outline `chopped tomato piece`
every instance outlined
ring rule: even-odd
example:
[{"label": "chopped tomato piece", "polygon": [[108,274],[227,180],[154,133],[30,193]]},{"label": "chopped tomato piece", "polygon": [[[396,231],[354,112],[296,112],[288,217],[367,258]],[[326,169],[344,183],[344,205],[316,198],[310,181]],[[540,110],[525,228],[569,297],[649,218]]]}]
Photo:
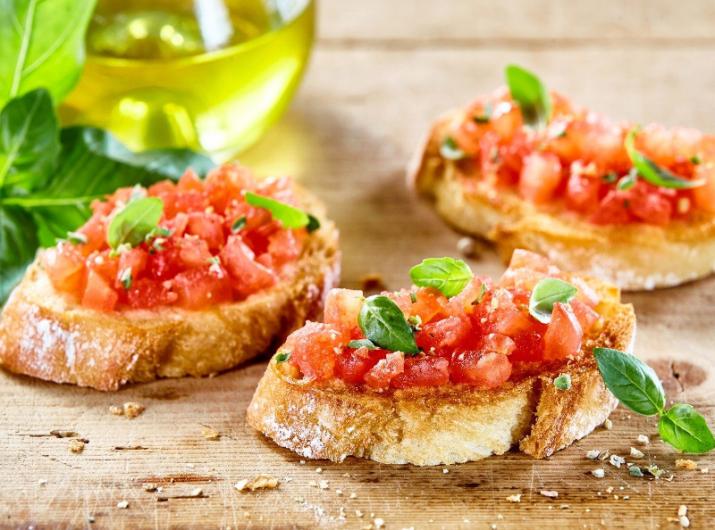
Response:
[{"label": "chopped tomato piece", "polygon": [[386,356],[388,352],[380,349],[372,350],[362,347],[357,349],[345,349],[341,354],[336,357],[336,363],[335,367],[336,375],[346,382],[352,384],[360,384],[365,382],[365,375],[375,364]]},{"label": "chopped tomato piece", "polygon": [[100,275],[94,271],[90,270],[87,276],[87,280],[81,302],[83,306],[94,310],[108,312],[113,310],[118,302],[119,296],[107,281]]},{"label": "chopped tomato piece", "polygon": [[119,272],[119,258],[112,255],[111,251],[107,250],[97,251],[88,256],[86,263],[88,269],[92,270],[103,277],[106,281],[112,285],[114,284]]},{"label": "chopped tomato piece", "polygon": [[445,314],[448,301],[446,297],[438,290],[430,287],[420,288],[414,293],[415,302],[409,305],[406,313],[410,316],[417,316],[423,324],[428,323],[436,317]]},{"label": "chopped tomato piece", "polygon": [[330,290],[326,298],[324,313],[324,322],[332,325],[340,331],[348,341],[361,335],[358,322],[358,317],[364,301],[364,296],[362,291],[336,288]]},{"label": "chopped tomato piece", "polygon": [[364,379],[367,386],[376,389],[387,389],[390,385],[390,383],[395,377],[404,372],[404,355],[400,352],[393,352],[386,355],[386,357],[378,361],[365,375]]},{"label": "chopped tomato piece", "polygon": [[273,264],[282,264],[296,259],[300,254],[302,246],[301,242],[294,232],[290,230],[279,230],[268,236],[268,251],[273,259]]},{"label": "chopped tomato piece", "polygon": [[[163,282],[158,282],[148,279],[140,279],[133,282],[126,294],[127,304],[130,308],[153,308],[159,306],[168,305],[177,301],[178,295],[170,290]],[[169,284],[172,282],[165,282]]]},{"label": "chopped tomato piece", "polygon": [[333,376],[336,362],[336,349],[340,350],[342,346],[342,337],[338,330],[327,324],[308,322],[304,327],[292,333],[288,338],[282,350],[290,352],[290,363],[299,368],[303,375],[308,379],[321,380],[327,379]]},{"label": "chopped tomato piece", "polygon": [[508,356],[514,351],[516,344],[513,339],[505,335],[494,333],[490,333],[484,337],[482,348],[483,352],[493,352]]},{"label": "chopped tomato piece", "polygon": [[446,358],[429,356],[414,357],[406,358],[404,362],[404,372],[391,379],[391,386],[396,388],[419,387],[425,387],[445,385],[449,382],[449,362]]},{"label": "chopped tomato piece", "polygon": [[489,300],[487,308],[488,314],[487,318],[491,324],[491,328],[494,332],[511,336],[532,329],[536,322],[529,314],[526,307],[520,308],[514,302],[513,294],[510,291],[500,288],[494,291],[493,297]]},{"label": "chopped tomato piece", "polygon": [[531,362],[543,360],[544,344],[544,335],[548,326],[537,322],[532,329],[520,332],[512,336],[515,344],[515,348],[510,356],[510,362]]},{"label": "chopped tomato piece", "polygon": [[42,261],[45,270],[49,277],[51,282],[56,289],[66,292],[77,292],[83,287],[84,281],[85,265],[84,258],[73,245],[66,243],[62,243],[56,247],[49,249],[44,252]]},{"label": "chopped tomato piece", "polygon": [[203,192],[203,185],[202,181],[198,178],[197,174],[191,169],[187,169],[181,177],[177,185],[177,191],[182,192],[188,192],[192,191],[197,192]]},{"label": "chopped tomato piece", "polygon": [[256,184],[248,171],[234,164],[225,164],[209,172],[206,178],[204,185],[205,190],[208,195],[211,204],[217,212],[223,213],[232,201],[236,200],[244,190],[252,190]]},{"label": "chopped tomato piece", "polygon": [[259,290],[272,286],[276,281],[276,276],[271,270],[260,264],[255,261],[255,255],[251,249],[243,242],[240,236],[234,235],[229,237],[227,243],[221,252],[221,259],[231,276],[237,280],[234,287],[241,296],[247,296]]},{"label": "chopped tomato piece", "polygon": [[220,268],[208,267],[194,268],[178,274],[172,281],[177,297],[177,304],[187,309],[199,309],[232,300],[232,289],[231,282],[226,271]]},{"label": "chopped tomato piece", "polygon": [[202,212],[193,212],[188,214],[188,221],[186,231],[189,234],[195,235],[207,243],[210,250],[215,250],[224,245],[224,237],[223,218],[217,214]]},{"label": "chopped tomato piece", "polygon": [[143,248],[137,247],[121,253],[118,259],[118,265],[114,285],[116,288],[120,288],[124,287],[122,280],[124,274],[128,274],[123,271],[129,270],[133,281],[140,277],[144,270],[148,261],[148,254]]},{"label": "chopped tomato piece", "polygon": [[572,170],[567,183],[565,194],[565,200],[568,208],[575,211],[585,213],[589,213],[593,211],[598,207],[599,199],[599,192],[601,188],[601,182],[597,177],[587,176]]},{"label": "chopped tomato piece", "polygon": [[572,310],[582,329],[585,333],[590,330],[599,318],[599,314],[588,305],[577,299],[573,299],[570,303]]},{"label": "chopped tomato piece", "polygon": [[439,355],[444,355],[448,354],[459,344],[466,340],[472,331],[472,327],[468,318],[462,317],[451,316],[444,319],[423,325],[421,330],[416,333],[415,337],[417,344],[423,351],[435,353]]},{"label": "chopped tomato piece", "polygon": [[210,262],[212,256],[209,249],[207,242],[197,237],[185,237],[176,241],[177,246],[179,249],[179,257],[184,267],[190,268],[197,267],[202,267],[206,265]]},{"label": "chopped tomato piece", "polygon": [[696,206],[705,212],[715,214],[715,165],[711,164],[699,164],[694,172],[697,179],[702,179],[706,182],[703,186],[697,187],[692,190],[693,198]]},{"label": "chopped tomato piece", "polygon": [[583,331],[578,319],[569,305],[558,302],[555,302],[550,323],[544,337],[544,360],[560,360],[575,356],[579,353],[580,348],[583,335]]},{"label": "chopped tomato piece", "polygon": [[519,181],[519,192],[522,197],[535,203],[546,203],[551,199],[555,192],[561,181],[561,165],[558,157],[552,154],[535,152],[529,155],[525,158]]},{"label": "chopped tomato piece", "polygon": [[625,192],[615,190],[611,190],[600,202],[598,208],[590,218],[591,222],[595,224],[604,225],[611,224],[616,225],[629,223],[632,218],[629,209],[629,195]]},{"label": "chopped tomato piece", "polygon": [[667,198],[659,193],[656,189],[649,187],[642,183],[638,183],[630,195],[629,207],[634,216],[650,224],[663,225],[667,224],[671,219],[673,207],[671,201]]},{"label": "chopped tomato piece", "polygon": [[512,366],[507,356],[499,353],[491,352],[487,353],[471,350],[455,352],[451,368],[451,378],[453,382],[469,384],[481,389],[492,389],[501,385],[511,376]]}]

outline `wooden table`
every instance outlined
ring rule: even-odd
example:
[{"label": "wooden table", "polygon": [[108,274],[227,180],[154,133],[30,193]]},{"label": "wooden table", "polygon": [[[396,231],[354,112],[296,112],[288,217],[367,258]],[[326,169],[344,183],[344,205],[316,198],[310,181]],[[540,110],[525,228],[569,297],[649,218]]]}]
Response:
[{"label": "wooden table", "polygon": [[[447,468],[394,467],[350,459],[344,463],[306,462],[263,439],[245,425],[245,409],[264,366],[262,361],[212,379],[163,381],[106,394],[0,374],[0,475],[0,527],[304,527],[329,526],[362,527],[381,517],[387,528],[674,528],[679,504],[687,505],[692,529],[715,527],[715,454],[697,458],[699,471],[675,470],[672,481],[629,477],[627,471],[606,464],[606,477],[598,480],[589,474],[596,465],[583,456],[594,447],[625,456],[640,432],[656,438],[655,422],[616,411],[611,431],[602,429],[545,462],[514,454]],[[404,0],[327,0],[320,5],[320,36],[306,80],[286,117],[243,160],[263,173],[293,173],[326,201],[343,234],[343,285],[355,288],[366,273],[380,273],[391,289],[407,285],[407,268],[427,255],[455,255],[458,236],[445,227],[427,205],[413,198],[404,187],[404,167],[420,136],[435,115],[501,83],[503,66],[510,61],[535,69],[547,83],[578,101],[617,117],[689,125],[715,131],[715,108],[711,101],[715,86],[715,4],[704,0],[642,0],[631,2],[513,0],[509,2]],[[693,402],[715,424],[715,368],[715,278],[676,289],[626,296],[636,305],[639,321],[637,352],[657,367],[671,398]],[[279,489],[239,494],[232,485],[262,472],[280,479]],[[647,460],[673,472],[677,455],[658,441],[645,448]],[[136,400],[148,408],[134,421],[109,414],[108,406]],[[472,265],[475,270],[497,275],[503,267],[488,249]],[[70,439],[49,433],[68,430],[89,441],[81,455],[69,452]],[[205,425],[221,432],[220,441],[209,441],[201,435]],[[160,493],[144,491],[145,482],[163,487]],[[559,491],[556,500],[539,495],[540,490]],[[520,503],[507,502],[506,496],[522,493]]]}]

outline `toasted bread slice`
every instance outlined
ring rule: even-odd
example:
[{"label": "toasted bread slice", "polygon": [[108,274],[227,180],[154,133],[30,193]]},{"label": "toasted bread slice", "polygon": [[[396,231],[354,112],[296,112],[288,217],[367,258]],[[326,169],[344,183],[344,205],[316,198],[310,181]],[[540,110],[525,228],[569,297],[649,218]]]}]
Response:
[{"label": "toasted bread slice", "polygon": [[105,313],[81,307],[55,291],[37,258],[9,299],[0,318],[0,365],[10,371],[61,383],[70,383],[106,391],[116,390],[126,383],[151,381],[159,378],[210,375],[232,368],[264,352],[307,319],[320,313],[325,293],[338,282],[340,262],[337,230],[333,223],[325,219],[317,199],[302,191],[302,204],[321,219],[321,228],[309,235],[293,276],[240,302],[222,304],[205,310],[186,310],[173,307]]},{"label": "toasted bread slice", "polygon": [[715,217],[704,215],[690,221],[674,220],[664,227],[642,223],[612,226],[595,225],[558,205],[538,206],[522,199],[511,189],[497,189],[465,174],[458,163],[444,159],[440,154],[440,145],[452,122],[460,118],[461,112],[455,111],[438,119],[408,169],[408,182],[422,194],[434,199],[437,211],[446,221],[461,231],[495,242],[501,256],[506,260],[516,248],[524,248],[547,256],[555,265],[564,270],[586,271],[625,290],[644,290],[677,285],[709,275],[715,270]]},{"label": "toasted bread slice", "polygon": [[[308,458],[342,461],[348,456],[362,457],[389,464],[439,465],[465,462],[504,453],[517,444],[523,452],[538,458],[544,458],[585,436],[606,420],[618,402],[604,385],[591,352],[597,346],[611,347],[631,352],[635,333],[635,318],[632,306],[620,303],[618,290],[591,280],[603,298],[597,310],[605,318],[603,327],[583,342],[581,357],[553,370],[506,384],[494,390],[477,390],[467,385],[449,385],[432,388],[412,388],[379,393],[355,389],[336,379],[325,385],[302,385],[284,378],[274,362],[270,363],[256,390],[247,414],[248,423],[280,445]],[[573,384],[569,390],[557,390],[552,381],[559,373],[570,373]]]}]

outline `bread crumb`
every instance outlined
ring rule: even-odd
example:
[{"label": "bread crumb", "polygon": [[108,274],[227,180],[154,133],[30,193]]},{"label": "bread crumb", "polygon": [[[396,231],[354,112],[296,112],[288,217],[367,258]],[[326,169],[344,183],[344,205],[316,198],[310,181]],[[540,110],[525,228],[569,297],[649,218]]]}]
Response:
[{"label": "bread crumb", "polygon": [[648,445],[650,442],[649,437],[643,434],[639,434],[637,438],[637,440],[638,444],[643,445]]},{"label": "bread crumb", "polygon": [[202,488],[198,487],[191,490],[190,495],[192,497],[200,497],[203,493],[203,492]]},{"label": "bread crumb", "polygon": [[520,492],[519,494],[515,494],[507,496],[506,499],[509,502],[516,503],[520,503],[522,495]]},{"label": "bread crumb", "polygon": [[149,492],[153,492],[158,490],[157,485],[154,483],[144,483],[142,486],[143,490]]},{"label": "bread crumb", "polygon": [[321,489],[325,490],[329,488],[329,484],[327,480],[320,480],[319,483],[320,490]]},{"label": "bread crumb", "polygon": [[707,467],[703,468],[701,468],[701,473],[706,474],[710,473],[709,472],[709,468]]},{"label": "bread crumb", "polygon": [[48,482],[48,480],[46,479],[39,479],[38,482],[39,485],[42,486],[46,485]]},{"label": "bread crumb", "polygon": [[676,459],[675,464],[676,468],[678,469],[693,470],[697,469],[698,465],[695,461],[688,459]]},{"label": "bread crumb", "polygon": [[687,515],[687,506],[685,505],[681,505],[678,507],[678,511],[677,513],[679,517],[686,515]]},{"label": "bread crumb", "polygon": [[679,517],[679,522],[680,526],[684,528],[688,528],[690,526],[690,522],[688,517],[684,515],[684,516]]},{"label": "bread crumb", "polygon": [[634,458],[642,458],[645,456],[643,452],[634,447],[630,447],[630,456]]},{"label": "bread crumb", "polygon": [[625,463],[625,459],[624,458],[614,454],[612,455],[611,455],[609,459],[609,463],[613,466],[617,468],[618,468],[622,467],[620,466]]},{"label": "bread crumb", "polygon": [[109,407],[109,412],[114,415],[123,415],[123,409],[119,406],[113,405]]},{"label": "bread crumb", "polygon": [[337,496],[341,496],[343,495],[343,491],[341,489],[337,489],[336,488],[335,493]]},{"label": "bread crumb", "polygon": [[370,273],[363,276],[360,281],[361,283],[362,290],[368,292],[383,291],[387,289],[387,287],[384,282],[381,275],[377,273]]},{"label": "bread crumb", "polygon": [[216,441],[220,440],[221,434],[216,430],[209,427],[204,427],[202,430],[202,436],[207,440],[212,441]]},{"label": "bread crumb", "polygon": [[373,523],[376,529],[379,529],[384,527],[385,523],[383,519],[381,518],[375,518],[373,521]]},{"label": "bread crumb", "polygon": [[589,450],[586,454],[586,458],[591,460],[595,460],[599,457],[600,453],[600,450],[595,449],[593,450]]},{"label": "bread crumb", "polygon": [[69,445],[69,450],[71,453],[78,454],[82,453],[85,447],[85,442],[79,439],[71,439]]},{"label": "bread crumb", "polygon": [[606,488],[606,493],[610,494],[614,491],[614,487],[612,486],[608,486],[610,487]]},{"label": "bread crumb", "polygon": [[606,419],[603,424],[603,425],[606,430],[610,430],[614,427],[613,426],[612,420],[608,419]]},{"label": "bread crumb", "polygon": [[261,489],[274,489],[278,487],[279,481],[275,478],[268,475],[260,474],[252,479],[242,479],[233,486],[240,492],[248,491],[252,492]]},{"label": "bread crumb", "polygon": [[128,501],[124,500],[117,503],[116,507],[120,509],[127,509],[129,505]]},{"label": "bread crumb", "polygon": [[145,411],[145,407],[137,402],[126,402],[120,407],[115,405],[109,406],[109,412],[114,415],[124,416],[130,419],[132,419],[138,416]]},{"label": "bread crumb", "polygon": [[467,236],[460,238],[457,242],[457,249],[459,253],[468,258],[472,258],[476,256],[477,252],[477,244],[474,238]]},{"label": "bread crumb", "polygon": [[364,514],[361,510],[357,509],[356,508],[355,513],[356,517],[361,518],[365,515]]},{"label": "bread crumb", "polygon": [[447,474],[449,473],[449,469],[445,468],[442,470],[443,474]]},{"label": "bread crumb", "polygon": [[322,468],[318,467],[315,471],[319,474],[322,473],[323,469],[322,471]]},{"label": "bread crumb", "polygon": [[357,494],[354,492],[352,492],[349,497],[351,499],[355,499],[357,498]]},{"label": "bread crumb", "polygon": [[550,498],[556,498],[560,495],[557,491],[551,490],[539,490],[541,491],[539,493],[543,496]]},{"label": "bread crumb", "polygon": [[605,476],[605,470],[602,468],[596,468],[591,471],[591,473],[594,477],[599,478],[604,478]]},{"label": "bread crumb", "polygon": [[304,460],[300,460],[299,463],[301,465],[305,465],[306,463],[306,461]]}]

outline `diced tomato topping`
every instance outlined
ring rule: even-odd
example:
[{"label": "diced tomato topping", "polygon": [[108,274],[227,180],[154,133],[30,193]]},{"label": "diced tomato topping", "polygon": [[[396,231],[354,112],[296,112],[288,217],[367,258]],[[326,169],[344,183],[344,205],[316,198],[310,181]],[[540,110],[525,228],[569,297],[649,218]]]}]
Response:
[{"label": "diced tomato topping", "polygon": [[590,218],[591,222],[595,224],[604,225],[612,224],[613,225],[625,224],[631,221],[632,217],[629,210],[629,195],[625,192],[615,190],[611,190],[601,201],[597,210]]},{"label": "diced tomato topping", "polygon": [[561,165],[558,157],[552,154],[535,152],[529,155],[525,158],[519,181],[519,192],[522,197],[534,203],[546,203],[552,198],[561,180]]},{"label": "diced tomato topping", "polygon": [[330,290],[326,298],[324,313],[324,322],[333,326],[340,331],[347,340],[360,337],[361,333],[358,323],[358,317],[364,301],[363,291],[337,288]]},{"label": "diced tomato topping", "polygon": [[569,305],[556,302],[554,306],[551,319],[544,337],[544,360],[561,360],[577,355],[580,349],[583,335],[583,331],[578,319]]},{"label": "diced tomato topping", "polygon": [[117,293],[107,281],[100,275],[91,269],[87,276],[87,280],[81,302],[83,306],[94,310],[108,312],[114,309],[118,301],[119,297]]},{"label": "diced tomato topping", "polygon": [[341,335],[338,330],[327,324],[308,322],[304,327],[292,333],[288,338],[282,350],[290,352],[290,363],[299,368],[303,375],[309,379],[322,380],[332,377],[334,373],[336,361],[336,348],[339,352],[342,346]]},{"label": "diced tomato topping", "polygon": [[584,332],[588,332],[593,326],[599,318],[599,314],[587,304],[577,299],[573,299],[570,303],[573,312],[581,327]]},{"label": "diced tomato topping", "polygon": [[421,330],[416,333],[415,338],[418,346],[425,352],[435,353],[439,355],[445,355],[452,351],[460,343],[466,340],[472,331],[472,327],[468,318],[462,317],[451,316],[444,319],[423,325]]},{"label": "diced tomato topping", "polygon": [[[268,210],[247,205],[244,191],[256,190],[264,195],[299,207],[290,180],[286,178],[269,179],[257,185],[248,171],[236,165],[229,164],[214,169],[204,182],[191,170],[187,170],[176,183],[164,180],[144,189],[135,186],[118,189],[104,200],[91,202],[91,218],[68,237],[71,241],[44,252],[43,263],[55,288],[75,295],[96,307],[108,308],[112,297],[103,297],[102,280],[118,295],[114,308],[148,308],[174,304],[198,310],[219,303],[237,301],[296,273],[297,268],[291,265],[300,258],[308,233],[304,228],[284,229]],[[107,241],[109,224],[129,202],[145,196],[161,198],[163,210],[157,226],[143,235],[145,239],[111,249]],[[89,272],[93,273],[91,285],[87,285]]]},{"label": "diced tomato topping", "polygon": [[693,198],[696,206],[705,212],[715,215],[715,164],[704,164],[700,163],[695,170],[695,178],[704,180],[704,185],[697,187],[692,190]]},{"label": "diced tomato topping", "polygon": [[491,280],[485,277],[475,276],[465,288],[457,295],[449,299],[448,304],[448,312],[453,315],[469,314],[473,312],[476,305],[481,302],[489,291],[493,288]]},{"label": "diced tomato topping", "polygon": [[465,383],[483,389],[495,388],[503,384],[511,374],[512,366],[507,356],[499,353],[490,352],[486,353],[478,351],[468,350],[455,352],[451,367],[451,380],[456,383]]},{"label": "diced tomato topping", "polygon": [[671,201],[667,198],[659,193],[656,189],[643,183],[638,183],[630,193],[629,208],[634,216],[650,224],[663,225],[667,224],[671,220],[673,207]]},{"label": "diced tomato topping", "polygon": [[490,333],[483,338],[482,351],[498,353],[506,356],[510,355],[516,347],[515,341],[506,335],[495,333]]},{"label": "diced tomato topping", "polygon": [[414,357],[406,358],[404,362],[404,372],[391,379],[391,386],[395,388],[420,387],[440,386],[449,383],[449,362],[446,358],[430,356]]},{"label": "diced tomato topping", "polygon": [[414,316],[419,317],[421,323],[428,323],[437,317],[446,313],[448,301],[446,297],[438,290],[430,287],[425,288],[420,288],[414,293],[414,303],[411,302],[406,312],[410,316]]},{"label": "diced tomato topping", "polygon": [[583,213],[588,213],[592,212],[598,208],[599,200],[599,192],[601,188],[601,181],[596,177],[584,175],[577,171],[572,171],[567,182],[565,194],[566,206],[572,210]]},{"label": "diced tomato topping", "polygon": [[388,352],[380,349],[370,350],[364,347],[356,349],[347,349],[337,356],[335,365],[336,375],[346,382],[352,384],[360,384],[365,382],[365,376],[378,361],[385,358]]},{"label": "diced tomato topping", "polygon": [[390,383],[395,377],[404,372],[404,355],[400,352],[393,352],[386,355],[386,357],[378,361],[364,376],[365,384],[374,389],[387,389],[390,385]]}]

